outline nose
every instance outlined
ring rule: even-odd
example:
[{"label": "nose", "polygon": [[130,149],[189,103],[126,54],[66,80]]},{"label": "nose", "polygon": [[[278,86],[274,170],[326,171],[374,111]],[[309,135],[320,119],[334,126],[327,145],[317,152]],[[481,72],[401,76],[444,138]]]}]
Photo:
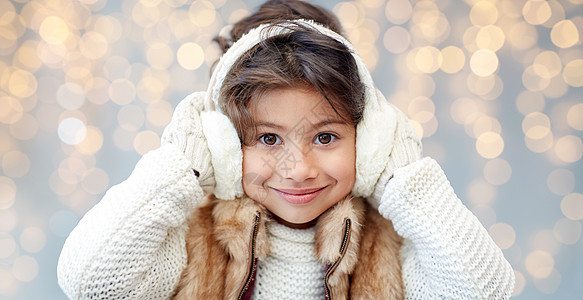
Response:
[{"label": "nose", "polygon": [[298,147],[294,145],[289,147],[287,155],[283,161],[278,165],[279,169],[278,170],[284,179],[290,179],[297,182],[302,182],[316,177],[318,173],[317,163],[309,146],[305,147]]}]

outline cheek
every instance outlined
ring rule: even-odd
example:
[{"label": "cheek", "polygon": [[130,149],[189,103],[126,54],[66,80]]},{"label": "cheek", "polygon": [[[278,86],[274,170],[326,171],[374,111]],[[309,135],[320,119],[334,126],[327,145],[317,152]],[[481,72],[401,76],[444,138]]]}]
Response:
[{"label": "cheek", "polygon": [[327,173],[333,177],[339,182],[351,189],[354,184],[356,175],[356,167],[355,169],[356,160],[355,151],[349,148],[336,155],[324,155],[322,158],[322,166],[327,169]]},{"label": "cheek", "polygon": [[261,158],[262,157],[258,150],[250,149],[245,149],[244,147],[243,152],[243,179],[242,177],[244,191],[249,195],[253,193],[253,191],[263,186],[263,184],[269,177],[269,168],[265,166],[265,164]]},{"label": "cheek", "polygon": [[355,182],[356,178],[356,174],[355,161],[347,162],[348,161],[343,161],[343,162],[338,168],[336,174],[339,180],[343,181],[343,184],[351,189]]}]

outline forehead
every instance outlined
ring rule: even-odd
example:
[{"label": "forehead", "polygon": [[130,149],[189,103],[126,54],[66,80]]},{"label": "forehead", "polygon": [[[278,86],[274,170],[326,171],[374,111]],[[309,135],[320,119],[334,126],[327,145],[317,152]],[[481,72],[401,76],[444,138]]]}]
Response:
[{"label": "forehead", "polygon": [[257,122],[269,121],[275,123],[284,123],[291,121],[300,117],[314,123],[325,121],[340,121],[344,123],[343,119],[325,98],[322,94],[311,88],[303,87],[287,87],[283,88],[279,88],[267,91],[251,101],[249,109],[252,115],[253,119]]}]

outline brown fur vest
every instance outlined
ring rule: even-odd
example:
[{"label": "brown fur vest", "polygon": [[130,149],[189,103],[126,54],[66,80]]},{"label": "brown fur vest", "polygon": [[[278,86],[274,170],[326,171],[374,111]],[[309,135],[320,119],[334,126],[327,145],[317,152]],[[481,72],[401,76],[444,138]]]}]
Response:
[{"label": "brown fur vest", "polygon": [[[209,197],[208,201],[192,213],[186,240],[188,255],[188,263],[181,276],[174,299],[242,299],[249,298],[254,286],[255,266],[257,260],[264,259],[269,253],[265,224],[270,221],[268,210],[247,197],[233,201],[224,201]],[[403,286],[399,256],[402,240],[394,230],[391,222],[385,219],[374,209],[359,198],[346,198],[320,216],[316,225],[316,252],[320,261],[325,265],[329,266],[326,274],[325,285],[327,296],[334,300],[347,299],[403,299]]]}]

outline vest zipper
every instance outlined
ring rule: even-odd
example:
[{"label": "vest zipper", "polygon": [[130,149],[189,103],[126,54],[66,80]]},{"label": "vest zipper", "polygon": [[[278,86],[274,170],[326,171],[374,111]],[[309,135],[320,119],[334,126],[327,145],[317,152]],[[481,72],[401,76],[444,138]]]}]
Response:
[{"label": "vest zipper", "polygon": [[255,216],[253,229],[251,238],[250,247],[251,253],[249,268],[247,272],[248,274],[245,280],[245,282],[239,294],[238,299],[241,300],[245,294],[245,293],[249,287],[249,285],[253,278],[256,267],[255,250],[256,238],[258,230],[259,224],[260,215],[259,214]]},{"label": "vest zipper", "polygon": [[331,300],[331,292],[328,284],[329,278],[339,264],[343,258],[346,252],[350,238],[351,220],[349,219],[345,219],[345,224],[344,237],[339,251],[341,255],[328,269],[325,275],[325,298]]}]

